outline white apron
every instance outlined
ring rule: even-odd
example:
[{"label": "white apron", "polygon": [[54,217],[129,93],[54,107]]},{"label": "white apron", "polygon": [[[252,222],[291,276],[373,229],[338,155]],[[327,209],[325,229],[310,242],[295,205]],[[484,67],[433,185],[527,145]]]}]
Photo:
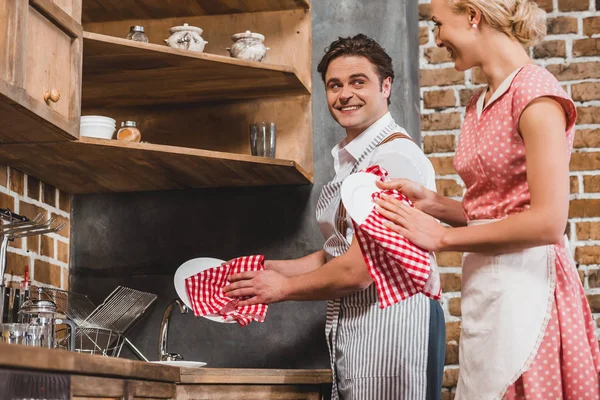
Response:
[{"label": "white apron", "polygon": [[[536,355],[551,315],[555,286],[555,262],[554,245],[536,247],[509,254],[489,255],[478,253],[464,253],[462,271],[462,292],[461,296],[462,324],[459,351],[460,374],[455,400],[484,400],[501,399],[507,388],[526,371]],[[498,220],[469,221],[468,226],[496,222]]]}]

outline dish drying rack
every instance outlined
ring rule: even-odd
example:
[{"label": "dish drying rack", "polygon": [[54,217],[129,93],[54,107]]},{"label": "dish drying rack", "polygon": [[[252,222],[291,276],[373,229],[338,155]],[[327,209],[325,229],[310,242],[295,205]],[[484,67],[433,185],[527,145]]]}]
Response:
[{"label": "dish drying rack", "polygon": [[[50,300],[56,303],[59,312],[63,314],[76,325],[75,334],[75,351],[80,353],[93,354],[115,357],[119,357],[124,343],[126,343],[139,359],[148,361],[144,355],[125,337],[125,333],[134,326],[156,300],[156,295],[121,286],[118,286],[97,308],[86,295],[63,290],[48,288],[38,288],[32,291],[32,296],[42,300]],[[67,328],[57,331],[58,338],[57,343],[59,348],[67,348],[70,339]]]},{"label": "dish drying rack", "polygon": [[[56,223],[56,218],[52,217],[45,221],[43,215],[39,214],[32,220],[13,212],[9,209],[4,209],[0,208],[0,237],[0,298],[4,299],[7,289],[4,283],[4,277],[7,265],[7,250],[9,241],[20,238],[40,235],[48,233],[52,233],[60,231],[66,226],[67,222]],[[4,313],[8,310],[4,310],[4,301],[0,301],[0,322],[3,321]]]}]

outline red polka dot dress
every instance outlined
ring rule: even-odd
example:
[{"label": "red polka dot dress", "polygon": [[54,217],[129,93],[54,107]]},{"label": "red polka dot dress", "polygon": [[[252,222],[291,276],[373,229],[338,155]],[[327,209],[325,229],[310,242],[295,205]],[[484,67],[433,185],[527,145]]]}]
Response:
[{"label": "red polka dot dress", "polygon": [[[540,97],[551,97],[564,108],[567,118],[567,151],[570,155],[575,131],[576,111],[574,104],[554,77],[544,68],[534,65],[526,65],[509,77],[483,108],[483,95],[475,95],[468,105],[454,162],[454,166],[467,187],[463,200],[464,210],[468,220],[496,220],[526,210],[530,207],[530,196],[527,180],[525,146],[517,128],[520,115],[531,101]],[[600,357],[596,328],[583,287],[568,249],[558,243],[554,248],[555,285],[553,301],[548,309],[549,319],[544,331],[540,332],[539,347],[527,364],[527,368],[515,381],[507,382],[508,388],[501,395],[505,399],[576,399],[589,400],[600,399],[599,379]]]}]

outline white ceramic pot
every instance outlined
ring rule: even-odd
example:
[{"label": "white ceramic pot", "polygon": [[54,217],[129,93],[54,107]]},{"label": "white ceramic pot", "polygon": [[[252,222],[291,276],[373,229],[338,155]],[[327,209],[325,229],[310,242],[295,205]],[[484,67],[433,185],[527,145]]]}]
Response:
[{"label": "white ceramic pot", "polygon": [[258,33],[254,33],[249,31],[232,35],[231,39],[234,43],[231,48],[226,48],[232,57],[246,60],[257,61],[262,61],[266,55],[269,48],[264,46],[264,35]]},{"label": "white ceramic pot", "polygon": [[204,48],[207,43],[202,37],[203,30],[200,27],[190,26],[186,23],[181,26],[175,26],[169,29],[171,36],[163,41],[170,47],[199,52],[203,52]]}]

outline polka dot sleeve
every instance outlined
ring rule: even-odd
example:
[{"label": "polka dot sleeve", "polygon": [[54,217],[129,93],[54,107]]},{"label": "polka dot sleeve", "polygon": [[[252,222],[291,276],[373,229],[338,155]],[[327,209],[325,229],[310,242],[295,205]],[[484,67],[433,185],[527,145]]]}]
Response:
[{"label": "polka dot sleeve", "polygon": [[515,87],[514,94],[512,100],[512,116],[518,127],[521,115],[527,106],[534,100],[543,97],[549,97],[556,101],[563,109],[565,113],[567,121],[566,132],[570,131],[576,123],[577,115],[577,111],[573,101],[569,97],[552,74],[542,67],[527,68],[517,75],[514,83]]}]

